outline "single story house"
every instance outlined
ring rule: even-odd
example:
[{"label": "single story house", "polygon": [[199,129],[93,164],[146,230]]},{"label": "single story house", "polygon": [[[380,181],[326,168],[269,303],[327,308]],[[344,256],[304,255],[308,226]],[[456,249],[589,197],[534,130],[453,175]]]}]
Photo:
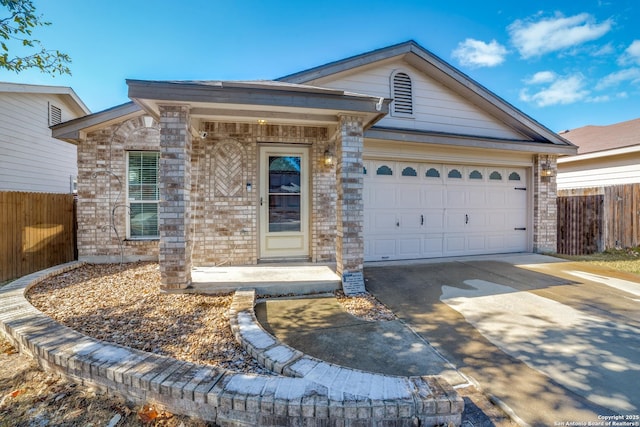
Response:
[{"label": "single story house", "polygon": [[77,168],[77,146],[52,137],[49,127],[53,125],[87,115],[91,112],[73,90],[69,87],[0,82],[0,191],[40,192],[51,193],[70,193],[74,191]]},{"label": "single story house", "polygon": [[591,125],[562,132],[562,136],[578,147],[577,155],[563,158],[558,160],[558,173],[557,180],[558,190],[598,187],[640,183],[640,118],[605,126],[595,126]]},{"label": "single story house", "polygon": [[131,102],[53,127],[54,137],[77,144],[79,157],[78,246],[80,259],[101,262],[119,260],[121,244],[126,259],[158,259],[165,289],[181,289],[190,286],[192,265],[250,265],[269,260],[303,260],[315,263],[335,263],[338,275],[360,281],[364,262],[512,252],[555,252],[556,243],[556,161],[559,156],[575,154],[576,147],[411,40],[270,81],[159,81],[127,80]]}]

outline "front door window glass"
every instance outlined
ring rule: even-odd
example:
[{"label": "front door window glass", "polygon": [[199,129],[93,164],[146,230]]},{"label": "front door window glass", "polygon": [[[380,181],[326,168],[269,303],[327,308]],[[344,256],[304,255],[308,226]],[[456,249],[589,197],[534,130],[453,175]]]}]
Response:
[{"label": "front door window glass", "polygon": [[268,200],[269,204],[269,232],[297,232],[301,231],[301,157],[299,156],[269,156]]}]

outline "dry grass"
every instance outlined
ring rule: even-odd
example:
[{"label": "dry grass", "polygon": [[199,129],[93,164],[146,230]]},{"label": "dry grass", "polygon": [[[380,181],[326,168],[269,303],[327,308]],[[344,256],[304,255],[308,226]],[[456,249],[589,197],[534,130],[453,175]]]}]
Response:
[{"label": "dry grass", "polygon": [[568,260],[582,262],[592,265],[606,268],[618,271],[640,275],[640,248],[629,248],[627,249],[613,249],[598,253],[587,255],[557,255],[557,256]]}]

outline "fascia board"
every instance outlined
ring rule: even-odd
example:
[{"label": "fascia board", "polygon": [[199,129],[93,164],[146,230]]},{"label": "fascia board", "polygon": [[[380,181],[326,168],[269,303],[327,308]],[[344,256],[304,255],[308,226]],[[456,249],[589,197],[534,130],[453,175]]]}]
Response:
[{"label": "fascia board", "polygon": [[382,128],[374,126],[365,131],[365,138],[394,141],[456,146],[493,149],[537,153],[565,155],[575,154],[576,147],[572,146],[559,146],[549,143],[521,140],[512,140],[475,136],[430,132],[423,132],[412,130],[405,130],[386,128]]}]

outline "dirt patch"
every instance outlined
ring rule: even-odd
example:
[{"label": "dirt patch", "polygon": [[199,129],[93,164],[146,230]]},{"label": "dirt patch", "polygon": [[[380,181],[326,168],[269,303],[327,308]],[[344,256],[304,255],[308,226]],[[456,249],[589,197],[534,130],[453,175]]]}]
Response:
[{"label": "dirt patch", "polygon": [[0,426],[5,427],[27,426],[32,427],[57,426],[149,426],[186,427],[215,426],[215,424],[183,416],[177,416],[154,407],[134,406],[117,397],[64,380],[57,375],[43,372],[30,357],[20,354],[4,337],[0,336]]}]

